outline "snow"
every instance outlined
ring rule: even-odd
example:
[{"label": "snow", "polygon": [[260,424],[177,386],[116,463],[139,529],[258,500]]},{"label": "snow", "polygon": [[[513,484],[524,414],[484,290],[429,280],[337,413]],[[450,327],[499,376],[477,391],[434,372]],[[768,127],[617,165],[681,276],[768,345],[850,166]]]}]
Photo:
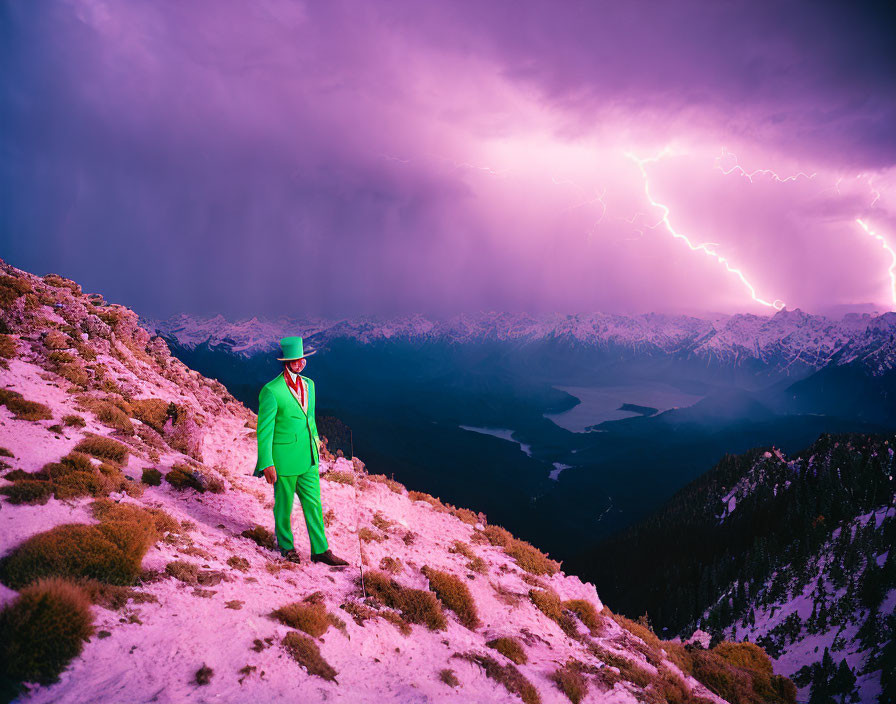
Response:
[{"label": "snow", "polygon": [[840,365],[859,359],[877,373],[896,364],[896,352],[888,339],[896,330],[896,314],[850,314],[840,320],[785,309],[768,316],[749,314],[708,314],[700,317],[651,313],[630,316],[597,312],[574,314],[552,313],[533,315],[490,311],[433,319],[417,314],[384,318],[369,315],[352,319],[332,320],[316,317],[300,317],[271,320],[255,318],[231,322],[219,315],[206,318],[181,314],[164,320],[143,320],[145,325],[189,348],[205,343],[229,345],[235,353],[248,355],[275,349],[280,336],[301,334],[319,347],[338,337],[349,337],[364,343],[388,339],[429,340],[458,343],[488,340],[527,342],[542,340],[565,340],[597,348],[615,348],[648,354],[659,353],[682,358],[692,357],[709,364],[744,366],[759,360],[772,372],[791,377],[802,377],[833,361]]}]

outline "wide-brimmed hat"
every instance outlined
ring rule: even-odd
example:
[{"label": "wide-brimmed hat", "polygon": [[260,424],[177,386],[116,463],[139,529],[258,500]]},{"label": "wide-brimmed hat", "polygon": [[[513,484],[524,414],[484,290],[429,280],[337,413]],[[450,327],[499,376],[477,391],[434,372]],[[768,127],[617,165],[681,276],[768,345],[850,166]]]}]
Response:
[{"label": "wide-brimmed hat", "polygon": [[278,361],[287,361],[299,359],[309,356],[316,353],[316,349],[303,350],[303,340],[301,336],[292,336],[281,338],[280,343],[283,357],[277,357]]}]

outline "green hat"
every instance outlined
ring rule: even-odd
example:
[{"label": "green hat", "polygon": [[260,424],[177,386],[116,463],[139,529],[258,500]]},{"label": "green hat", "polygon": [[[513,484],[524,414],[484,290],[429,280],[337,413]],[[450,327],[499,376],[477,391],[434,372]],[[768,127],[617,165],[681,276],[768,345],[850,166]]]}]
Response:
[{"label": "green hat", "polygon": [[278,358],[278,361],[287,361],[304,358],[313,354],[318,350],[310,350],[303,353],[303,339],[299,336],[283,337],[280,341],[283,356]]}]

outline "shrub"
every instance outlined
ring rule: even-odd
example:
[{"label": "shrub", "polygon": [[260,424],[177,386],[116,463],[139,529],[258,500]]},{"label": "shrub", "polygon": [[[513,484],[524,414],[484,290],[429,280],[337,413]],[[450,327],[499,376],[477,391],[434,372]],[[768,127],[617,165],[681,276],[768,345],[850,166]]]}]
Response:
[{"label": "shrub", "polygon": [[531,574],[538,575],[552,575],[559,571],[560,563],[550,559],[542,552],[527,542],[514,538],[504,548],[506,553],[523,569]]},{"label": "shrub", "polygon": [[450,510],[441,500],[427,493],[418,491],[408,491],[408,498],[412,501],[424,501],[430,504],[435,509],[441,512],[449,512]]},{"label": "shrub", "polygon": [[53,350],[58,350],[70,348],[72,345],[72,340],[69,336],[62,332],[57,330],[50,330],[45,333],[43,337],[44,346],[48,349]]},{"label": "shrub", "polygon": [[160,486],[162,481],[162,474],[157,468],[147,467],[142,470],[141,482],[150,486]]},{"label": "shrub", "polygon": [[232,556],[227,560],[227,564],[233,568],[243,572],[247,572],[250,568],[250,564],[248,560],[244,558],[237,556]]},{"label": "shrub", "polygon": [[404,569],[400,559],[387,556],[381,559],[379,567],[384,571],[391,574],[398,574]]},{"label": "shrub", "polygon": [[479,574],[488,574],[488,565],[484,559],[478,556],[474,556],[467,565],[467,569]]},{"label": "shrub", "polygon": [[49,420],[53,417],[50,408],[43,404],[36,402],[26,400],[20,393],[10,389],[0,389],[0,405],[5,405],[17,420],[37,421],[44,420]]},{"label": "shrub", "polygon": [[167,564],[165,570],[167,574],[182,582],[193,585],[198,584],[198,580],[199,568],[196,564],[181,560],[176,560]]},{"label": "shrub", "polygon": [[564,632],[569,636],[574,638],[578,638],[578,631],[572,618],[566,611],[563,604],[556,593],[550,589],[531,589],[528,594],[530,599],[536,607],[549,618],[557,623]]},{"label": "shrub", "polygon": [[359,531],[359,538],[365,542],[382,542],[387,540],[387,536],[377,532],[366,526],[364,526]]},{"label": "shrub", "polygon": [[44,685],[52,684],[72,659],[81,653],[84,643],[94,632],[89,600],[80,588],[62,579],[52,578],[39,581],[23,589],[17,598],[0,610],[0,694],[4,701],[14,696],[23,682],[37,682]]},{"label": "shrub", "polygon": [[518,665],[526,664],[528,660],[527,656],[520,642],[514,637],[505,636],[493,639],[486,642],[486,646],[496,650]]},{"label": "shrub", "polygon": [[279,608],[272,612],[271,615],[285,625],[305,632],[314,637],[319,637],[326,632],[330,624],[326,609],[322,603],[312,603],[294,602]]},{"label": "shrub", "polygon": [[56,274],[51,273],[43,276],[42,278],[44,282],[50,286],[57,288],[65,288],[72,292],[75,296],[79,296],[83,293],[80,285],[73,281]]},{"label": "shrub", "polygon": [[177,415],[177,409],[175,404],[156,398],[151,398],[147,399],[137,399],[131,402],[132,416],[143,423],[151,427],[159,433],[163,433],[165,423],[169,418]]},{"label": "shrub", "polygon": [[588,689],[587,682],[582,673],[581,664],[573,659],[570,659],[560,668],[550,675],[551,679],[573,704],[579,704],[587,693]]},{"label": "shrub", "polygon": [[104,477],[92,472],[75,470],[53,479],[52,483],[55,499],[69,499],[84,496],[92,496],[96,497],[108,495],[112,489],[110,482]]},{"label": "shrub", "polygon": [[165,476],[166,481],[178,490],[193,489],[201,493],[208,491],[214,493],[223,493],[225,489],[222,481],[208,472],[198,468],[194,468],[184,464],[175,464]]},{"label": "shrub", "polygon": [[209,684],[214,673],[213,669],[204,664],[196,672],[194,679],[195,683],[201,686]]},{"label": "shrub", "polygon": [[309,637],[294,631],[287,634],[284,638],[282,644],[289,654],[301,665],[305,668],[309,675],[315,675],[329,681],[336,681],[337,672],[322,656],[316,643]]},{"label": "shrub", "polygon": [[428,578],[430,588],[445,607],[455,612],[461,624],[473,631],[481,625],[475,601],[467,585],[455,575],[425,566],[420,570]]},{"label": "shrub", "polygon": [[84,388],[87,388],[90,382],[90,379],[84,366],[79,360],[75,362],[59,364],[55,370],[57,374],[76,386]]},{"label": "shrub", "polygon": [[385,532],[395,525],[395,523],[383,516],[381,512],[377,511],[371,521],[373,526]]},{"label": "shrub", "polygon": [[364,584],[368,592],[373,598],[391,608],[398,610],[407,622],[426,625],[430,630],[440,630],[445,628],[446,621],[439,602],[432,592],[405,587],[382,572],[371,571],[365,576]]},{"label": "shrub", "polygon": [[7,308],[18,298],[32,291],[33,287],[29,281],[22,277],[4,275],[0,277],[0,308]]},{"label": "shrub", "polygon": [[104,436],[89,434],[76,445],[74,449],[81,452],[100,458],[110,460],[119,464],[124,464],[127,459],[129,450],[127,446],[116,440]]},{"label": "shrub", "polygon": [[525,704],[540,704],[541,700],[537,690],[519,671],[514,664],[502,665],[490,656],[469,652],[467,653],[456,653],[451,656],[460,658],[476,664],[484,670],[487,677],[494,680],[504,686],[507,691],[520,697]]},{"label": "shrub", "polygon": [[597,611],[596,607],[589,601],[582,599],[571,599],[563,602],[563,607],[575,613],[579,619],[589,630],[593,636],[599,635],[601,628],[601,618]]},{"label": "shrub", "polygon": [[752,643],[733,643],[723,641],[711,650],[696,649],[687,651],[691,659],[693,676],[709,689],[733,704],[794,704],[796,695],[796,687],[789,679],[774,675],[770,660],[763,649]]},{"label": "shrub", "polygon": [[10,457],[10,458],[14,457],[14,454],[8,449],[4,447],[0,447],[0,457]]},{"label": "shrub", "polygon": [[460,682],[454,673],[452,669],[446,668],[439,671],[439,679],[444,683],[452,687],[457,687],[460,683]]},{"label": "shrub", "polygon": [[[29,479],[17,479],[13,484],[0,487],[0,492],[8,497],[9,503],[16,504],[23,504],[42,505],[47,503],[53,492],[53,487],[49,482]],[[5,478],[10,478],[7,474]]]},{"label": "shrub", "polygon": [[81,408],[94,414],[101,423],[113,429],[121,431],[127,435],[134,435],[134,429],[133,424],[126,410],[131,407],[120,397],[114,394],[102,399],[84,395],[78,397],[78,404]]},{"label": "shrub", "polygon": [[495,525],[487,525],[481,533],[491,545],[495,546],[504,547],[510,544],[514,539],[511,533],[502,527]]},{"label": "shrub", "polygon": [[159,525],[166,523],[163,512],[156,513],[135,507],[125,506],[101,500],[93,503],[94,515],[102,521],[99,525],[76,524],[63,524],[28,538],[0,560],[0,581],[15,590],[44,577],[91,578],[107,584],[129,585],[135,583],[140,576],[142,559],[148,549],[159,536]]},{"label": "shrub", "polygon": [[463,522],[469,525],[474,525],[480,521],[478,515],[469,509],[463,508],[458,508],[453,511],[453,515]]},{"label": "shrub", "polygon": [[97,500],[91,503],[90,508],[92,515],[98,520],[105,522],[116,522],[133,523],[144,527],[161,535],[167,532],[178,533],[188,530],[187,522],[181,523],[161,509],[153,508],[146,508],[132,504],[114,501],[108,498]]},{"label": "shrub", "polygon": [[17,357],[17,346],[15,338],[12,337],[6,334],[0,334],[0,358],[7,359],[11,359]]},{"label": "shrub", "polygon": [[449,548],[449,552],[452,553],[459,554],[470,559],[474,558],[475,554],[470,546],[463,542],[455,539],[451,548]]},{"label": "shrub", "polygon": [[259,525],[255,525],[253,528],[245,530],[240,535],[251,540],[261,547],[273,551],[277,551],[277,545],[276,536],[269,530]]},{"label": "shrub", "polygon": [[379,615],[398,629],[403,636],[407,636],[411,634],[412,630],[410,624],[398,613],[391,611],[385,611],[379,614]]},{"label": "shrub", "polygon": [[355,486],[356,477],[354,473],[350,471],[332,471],[325,474],[325,478],[331,481],[338,483]]},{"label": "shrub", "polygon": [[402,494],[405,489],[404,485],[383,475],[377,474],[370,474],[366,477],[372,481],[379,483],[385,484],[389,489],[391,491],[398,494]]},{"label": "shrub", "polygon": [[71,427],[79,427],[77,428],[85,427],[86,423],[84,419],[80,416],[75,414],[71,414],[63,416],[63,425]]}]

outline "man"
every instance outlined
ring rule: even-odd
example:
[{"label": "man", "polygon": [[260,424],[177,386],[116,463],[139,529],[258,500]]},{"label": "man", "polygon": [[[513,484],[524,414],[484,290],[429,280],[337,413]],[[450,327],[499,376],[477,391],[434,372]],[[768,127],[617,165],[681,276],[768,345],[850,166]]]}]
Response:
[{"label": "man", "polygon": [[291,518],[294,495],[299,494],[311,547],[311,560],[333,566],[348,565],[346,561],[334,555],[329,548],[325,534],[320,493],[319,472],[319,439],[315,418],[315,386],[311,379],[299,374],[306,365],[305,357],[315,354],[316,350],[303,351],[303,338],[294,336],[281,339],[282,356],[277,360],[284,362],[284,371],[262,387],[259,396],[259,409],[257,427],[258,455],[254,476],[263,476],[274,489],[274,513],[277,542],[282,556],[292,562],[299,563],[300,559],[294,545]]}]

